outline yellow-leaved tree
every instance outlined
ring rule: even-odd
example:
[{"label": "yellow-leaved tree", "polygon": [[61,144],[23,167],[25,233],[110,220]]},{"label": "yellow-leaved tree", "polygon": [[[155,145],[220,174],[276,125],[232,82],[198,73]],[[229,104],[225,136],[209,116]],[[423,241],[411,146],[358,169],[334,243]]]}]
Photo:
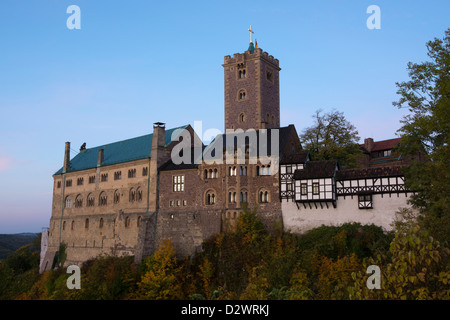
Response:
[{"label": "yellow-leaved tree", "polygon": [[181,276],[182,274],[181,268],[178,264],[173,246],[169,240],[165,240],[153,255],[145,259],[145,267],[146,271],[138,284],[138,288],[136,294],[136,299],[155,300],[183,299]]}]

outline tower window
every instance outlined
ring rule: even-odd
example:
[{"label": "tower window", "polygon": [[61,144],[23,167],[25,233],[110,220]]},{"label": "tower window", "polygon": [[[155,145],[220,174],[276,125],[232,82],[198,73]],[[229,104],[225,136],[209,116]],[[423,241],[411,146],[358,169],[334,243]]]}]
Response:
[{"label": "tower window", "polygon": [[238,97],[239,100],[245,100],[246,98],[246,91],[243,89],[242,88],[239,92]]},{"label": "tower window", "polygon": [[241,123],[245,122],[245,114],[243,113],[242,112],[239,116],[239,122],[241,122]]},{"label": "tower window", "polygon": [[245,79],[246,77],[246,71],[245,64],[243,63],[241,63],[237,65],[237,75],[238,79]]},{"label": "tower window", "polygon": [[273,82],[273,72],[269,71],[267,71],[266,74],[266,79],[271,82]]}]

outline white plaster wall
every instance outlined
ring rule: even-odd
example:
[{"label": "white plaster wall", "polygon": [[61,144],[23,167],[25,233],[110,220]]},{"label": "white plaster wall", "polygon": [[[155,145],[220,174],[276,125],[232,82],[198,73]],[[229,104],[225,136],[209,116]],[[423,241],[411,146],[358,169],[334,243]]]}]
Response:
[{"label": "white plaster wall", "polygon": [[407,203],[408,197],[403,194],[390,194],[385,194],[382,196],[377,194],[373,196],[373,209],[358,209],[358,196],[354,196],[338,197],[336,209],[330,202],[328,209],[323,202],[323,208],[317,203],[317,210],[312,202],[312,209],[307,203],[305,209],[300,202],[298,209],[295,202],[282,200],[282,213],[284,228],[286,232],[301,234],[309,230],[323,225],[336,226],[346,223],[357,222],[365,225],[374,224],[380,226],[386,230],[392,230],[392,223],[396,217],[396,213],[401,208],[410,207]]}]

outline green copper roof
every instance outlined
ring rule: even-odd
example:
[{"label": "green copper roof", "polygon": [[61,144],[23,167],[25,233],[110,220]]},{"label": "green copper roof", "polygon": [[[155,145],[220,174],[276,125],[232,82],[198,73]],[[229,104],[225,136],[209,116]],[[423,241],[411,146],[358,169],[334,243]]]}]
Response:
[{"label": "green copper roof", "polygon": [[[89,169],[97,167],[98,154],[100,149],[104,149],[104,160],[101,166],[106,166],[131,161],[150,158],[153,134],[150,134],[133,138],[83,150],[70,160],[70,169],[66,172],[71,172]],[[168,146],[172,141],[172,133],[178,129],[186,129],[188,125],[183,126],[171,129],[165,130],[165,146]],[[55,173],[55,175],[62,174],[62,168]]]},{"label": "green copper roof", "polygon": [[254,53],[255,48],[253,42],[250,42],[249,46],[248,51],[250,51],[250,53]]}]

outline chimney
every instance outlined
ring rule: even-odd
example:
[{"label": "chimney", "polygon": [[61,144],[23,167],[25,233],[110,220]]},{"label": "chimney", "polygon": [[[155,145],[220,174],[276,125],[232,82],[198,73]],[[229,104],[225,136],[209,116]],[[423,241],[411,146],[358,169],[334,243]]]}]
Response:
[{"label": "chimney", "polygon": [[151,153],[150,155],[151,157],[149,165],[149,195],[148,208],[149,212],[155,212],[159,208],[158,197],[158,168],[165,162],[170,158],[170,151],[165,149],[165,124],[160,122],[156,122],[153,127],[153,131]]},{"label": "chimney", "polygon": [[364,141],[364,146],[367,151],[370,152],[372,151],[374,144],[374,142],[372,138],[366,138]]},{"label": "chimney", "polygon": [[98,155],[97,166],[97,167],[101,166],[104,161],[104,149],[99,149]]},{"label": "chimney", "polygon": [[165,146],[165,123],[157,122],[155,122],[153,128],[152,147],[152,149],[156,148],[160,148]]},{"label": "chimney", "polygon": [[66,173],[70,168],[70,142],[66,142],[65,145],[64,163],[63,164],[63,173]]}]

